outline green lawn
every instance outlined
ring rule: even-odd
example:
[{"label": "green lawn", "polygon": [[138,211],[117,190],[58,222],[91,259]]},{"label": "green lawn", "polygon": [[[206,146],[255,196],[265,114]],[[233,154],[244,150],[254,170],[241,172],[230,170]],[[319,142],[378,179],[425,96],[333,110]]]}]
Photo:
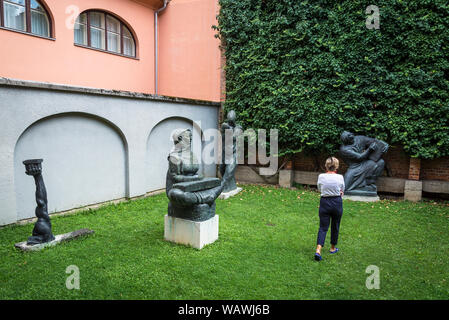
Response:
[{"label": "green lawn", "polygon": [[[313,260],[318,223],[319,193],[302,189],[292,190],[269,187],[245,185],[243,192],[231,199],[217,201],[217,211],[220,221],[218,242],[199,250],[163,241],[164,222],[167,206],[165,194],[59,217],[52,218],[54,235],[85,228],[96,230],[94,235],[37,252],[23,253],[14,248],[14,243],[24,241],[31,233],[33,224],[0,228],[0,299],[449,299],[449,204],[429,202],[413,203],[400,201],[384,200],[373,204],[345,201],[340,236],[340,253],[333,255],[328,254],[330,236],[328,233],[321,263]],[[68,290],[65,285],[68,275],[64,272],[70,264],[80,268],[80,290]],[[369,275],[365,271],[370,264],[380,268],[380,289],[368,290],[364,284]]]}]

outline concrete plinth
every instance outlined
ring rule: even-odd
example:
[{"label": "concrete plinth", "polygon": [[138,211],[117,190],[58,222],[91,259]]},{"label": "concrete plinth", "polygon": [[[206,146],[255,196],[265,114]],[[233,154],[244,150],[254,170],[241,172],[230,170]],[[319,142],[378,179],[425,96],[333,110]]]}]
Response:
[{"label": "concrete plinth", "polygon": [[367,196],[349,195],[345,195],[344,194],[343,199],[354,201],[371,202],[379,201],[380,200],[379,196]]},{"label": "concrete plinth", "polygon": [[38,251],[44,249],[44,248],[54,246],[60,243],[65,241],[69,241],[82,236],[92,234],[95,232],[93,230],[85,229],[81,229],[76,231],[64,234],[58,235],[55,236],[55,240],[45,243],[32,245],[28,245],[26,241],[15,244],[15,247],[23,251]]},{"label": "concrete plinth", "polygon": [[218,239],[218,231],[219,219],[218,214],[208,220],[199,222],[168,216],[170,215],[165,215],[165,223],[164,236],[165,240],[172,242],[191,246],[197,249],[201,249],[206,245],[213,243]]},{"label": "concrete plinth", "polygon": [[405,181],[404,194],[404,200],[406,200],[416,202],[422,200],[422,181],[411,180],[407,180]]},{"label": "concrete plinth", "polygon": [[228,192],[222,192],[218,198],[221,199],[225,200],[233,196],[234,196],[243,190],[241,187],[237,187],[237,188]]},{"label": "concrete plinth", "polygon": [[280,187],[286,188],[290,188],[293,186],[294,178],[294,171],[292,170],[280,170],[279,173],[279,183]]}]

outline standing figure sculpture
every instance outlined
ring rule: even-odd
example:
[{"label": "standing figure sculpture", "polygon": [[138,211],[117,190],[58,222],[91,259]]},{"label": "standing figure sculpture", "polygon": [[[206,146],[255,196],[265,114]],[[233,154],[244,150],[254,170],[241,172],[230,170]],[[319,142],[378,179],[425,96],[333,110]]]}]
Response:
[{"label": "standing figure sculpture", "polygon": [[174,217],[195,221],[204,221],[212,218],[215,214],[215,201],[222,191],[223,187],[219,178],[203,178],[198,172],[199,168],[199,164],[192,150],[192,133],[190,129],[179,129],[174,131],[173,135],[174,147],[168,156],[169,166],[166,178],[166,194],[170,201],[168,207],[168,215]]},{"label": "standing figure sculpture", "polygon": [[388,150],[389,145],[383,141],[361,135],[355,136],[353,133],[345,131],[341,136],[342,145],[340,147],[340,153],[348,168],[344,176],[346,190],[345,195],[372,196],[377,196],[377,191],[376,182],[378,177],[382,174],[385,164],[384,160],[380,157]]},{"label": "standing figure sculpture", "polygon": [[34,177],[35,181],[36,189],[36,198],[37,206],[35,212],[37,219],[33,229],[32,236],[28,238],[27,244],[32,245],[44,243],[49,242],[56,239],[52,233],[50,218],[48,214],[47,203],[47,195],[45,185],[43,180],[42,171],[42,159],[34,159],[32,160],[28,160],[22,161],[26,168],[26,174]]},{"label": "standing figure sculpture", "polygon": [[228,112],[226,121],[222,124],[221,128],[222,144],[222,162],[220,165],[220,173],[222,177],[223,183],[223,192],[227,193],[238,189],[235,178],[235,172],[238,165],[237,156],[237,137],[242,133],[242,129],[240,125],[236,124],[236,114],[234,110]]}]

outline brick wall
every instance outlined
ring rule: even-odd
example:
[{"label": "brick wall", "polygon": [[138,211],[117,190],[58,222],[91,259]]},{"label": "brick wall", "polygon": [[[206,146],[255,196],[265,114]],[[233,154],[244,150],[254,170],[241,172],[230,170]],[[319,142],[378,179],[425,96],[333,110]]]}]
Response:
[{"label": "brick wall", "polygon": [[383,157],[386,163],[387,170],[389,170],[389,175],[392,177],[399,178],[408,179],[409,173],[410,157],[406,154],[401,146],[397,146],[391,145],[387,153]]},{"label": "brick wall", "polygon": [[421,160],[421,167],[420,180],[436,180],[449,181],[449,157],[445,157],[432,160]]},{"label": "brick wall", "polygon": [[421,161],[419,158],[410,158],[408,180],[420,180]]}]

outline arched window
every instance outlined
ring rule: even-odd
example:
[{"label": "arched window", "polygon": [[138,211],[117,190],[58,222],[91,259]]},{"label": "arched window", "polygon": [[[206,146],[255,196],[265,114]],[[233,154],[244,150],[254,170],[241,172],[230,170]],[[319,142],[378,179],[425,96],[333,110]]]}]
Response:
[{"label": "arched window", "polygon": [[75,38],[74,42],[78,45],[85,46],[114,53],[132,57],[136,57],[136,48],[135,41],[132,34],[123,22],[110,14],[100,11],[94,11],[90,10],[82,13],[77,19],[75,23]]},{"label": "arched window", "polygon": [[38,0],[0,0],[0,25],[1,27],[41,36],[46,37],[51,37],[51,20],[44,6]]}]

